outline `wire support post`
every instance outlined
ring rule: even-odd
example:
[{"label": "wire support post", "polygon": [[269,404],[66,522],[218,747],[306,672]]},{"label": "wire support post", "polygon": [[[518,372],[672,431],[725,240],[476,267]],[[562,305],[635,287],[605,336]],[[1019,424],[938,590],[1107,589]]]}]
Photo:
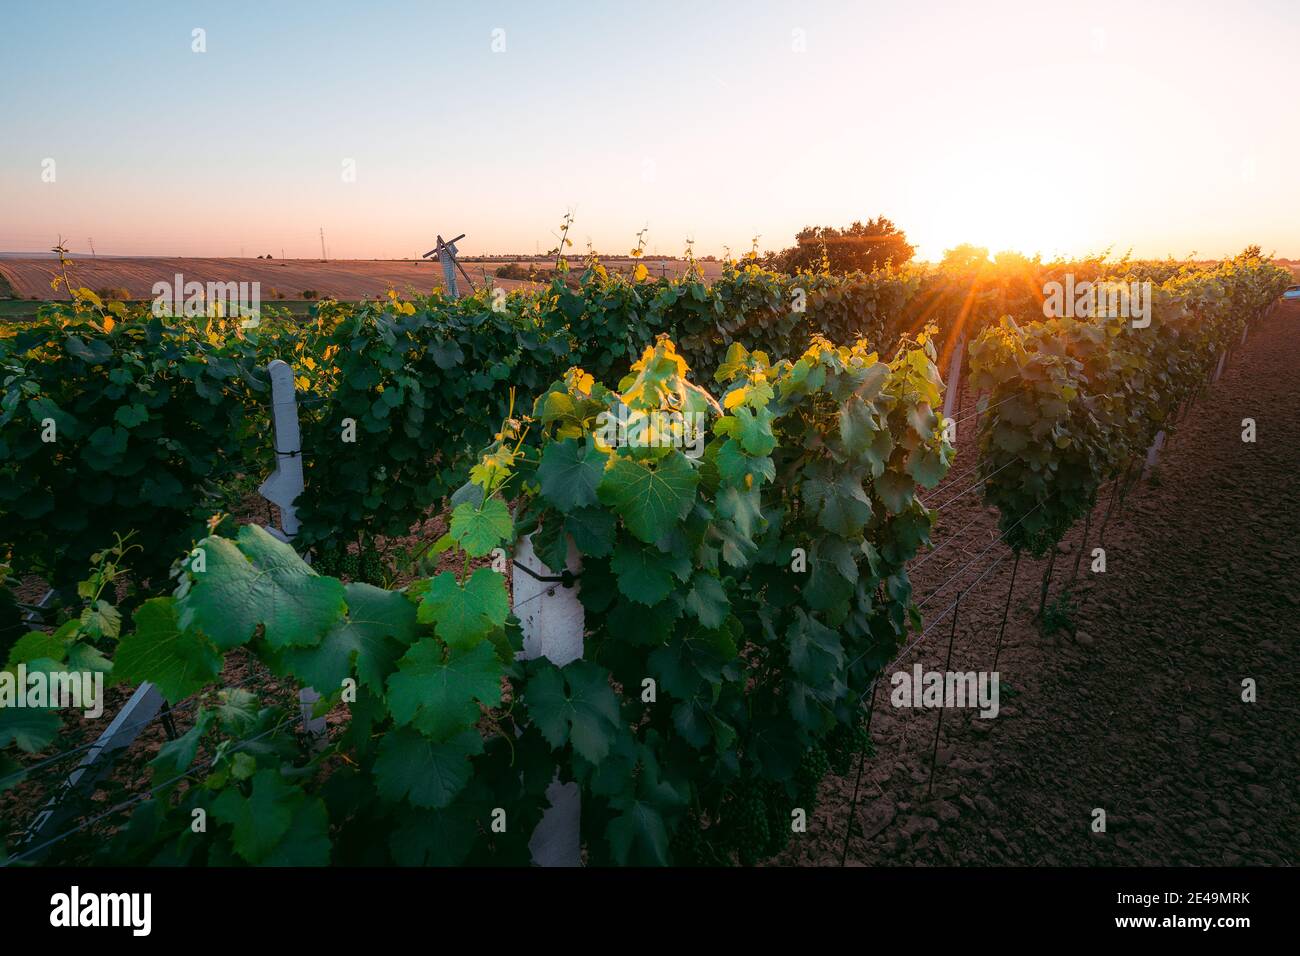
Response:
[{"label": "wire support post", "polygon": [[856,809],[869,741],[870,730],[876,702],[875,690],[879,679],[873,681],[871,697],[868,708],[865,731],[868,741],[859,748],[858,757],[858,764],[853,793],[846,818],[844,839],[841,852],[840,867],[845,866],[855,820]]},{"label": "wire support post", "polygon": [[[938,716],[930,759],[930,766],[926,794],[927,800],[932,794],[934,780],[936,771],[937,749],[943,724],[944,714],[948,701],[944,700],[945,705],[938,708]],[[951,662],[960,608],[960,603],[966,592],[962,592],[954,606],[944,670],[947,672],[951,670]]]},{"label": "wire support post", "polygon": [[995,644],[995,653],[991,673],[997,672],[1001,649],[1009,615],[1009,608],[1012,601],[1020,557],[1020,551],[1016,550],[1014,559],[1011,577],[1008,587],[1007,594]]},{"label": "wire support post", "polygon": [[1071,577],[1070,586],[1072,589],[1076,582],[1082,557],[1087,548],[1093,508],[1090,508],[1086,514],[1082,540],[1081,540],[1074,564]]},{"label": "wire support post", "polygon": [[1057,551],[1056,546],[1053,546],[1052,553],[1047,566],[1042,577],[1040,592],[1040,602],[1037,615],[1038,620],[1042,620],[1045,612],[1046,601],[1049,591],[1057,555]]}]

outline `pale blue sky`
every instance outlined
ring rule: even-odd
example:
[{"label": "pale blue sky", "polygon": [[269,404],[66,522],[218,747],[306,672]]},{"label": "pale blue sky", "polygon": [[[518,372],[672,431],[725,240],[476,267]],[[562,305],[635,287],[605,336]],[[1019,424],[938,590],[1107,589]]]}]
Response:
[{"label": "pale blue sky", "polygon": [[[60,231],[78,251],[93,236],[99,253],[317,256],[322,225],[333,257],[419,255],[436,231],[469,233],[463,251],[531,251],[574,208],[576,245],[624,252],[647,223],[651,248],[677,254],[690,234],[700,251],[783,246],[803,224],[839,224],[884,213],[932,258],[959,241],[1049,253],[1133,248],[1140,255],[1232,253],[1249,242],[1300,257],[1300,126],[1294,104],[1300,85],[1300,5],[1294,2],[904,3],[419,3],[265,2],[9,4],[0,27],[0,250],[47,248]],[[191,52],[193,28],[206,30],[206,53]],[[55,160],[56,182],[40,181],[45,158]],[[356,161],[356,182],[342,181],[346,159]],[[491,50],[495,28],[504,30],[505,52]]]}]

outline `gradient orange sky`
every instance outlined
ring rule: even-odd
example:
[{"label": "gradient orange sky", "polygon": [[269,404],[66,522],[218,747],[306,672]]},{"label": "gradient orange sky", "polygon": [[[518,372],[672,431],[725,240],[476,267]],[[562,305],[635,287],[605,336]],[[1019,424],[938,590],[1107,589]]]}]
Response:
[{"label": "gradient orange sky", "polygon": [[[1251,242],[1284,256],[1300,257],[1300,124],[1294,117],[1300,65],[1300,7],[1293,1],[1130,3],[792,3],[520,4],[214,2],[26,5],[8,10],[0,37],[0,251],[45,250],[61,232],[73,250],[123,254],[319,256],[322,225],[331,258],[419,256],[435,234],[468,233],[464,253],[545,251],[566,209],[575,212],[575,251],[626,252],[647,224],[650,251],[679,254],[691,235],[700,254],[786,246],[800,227],[887,215],[928,259],[961,242],[1049,255],[1131,250],[1139,256],[1232,254]],[[206,30],[206,53],[192,52],[194,29]],[[54,160],[55,182],[41,181],[46,159]],[[355,160],[355,182],[342,176],[345,160]]]}]

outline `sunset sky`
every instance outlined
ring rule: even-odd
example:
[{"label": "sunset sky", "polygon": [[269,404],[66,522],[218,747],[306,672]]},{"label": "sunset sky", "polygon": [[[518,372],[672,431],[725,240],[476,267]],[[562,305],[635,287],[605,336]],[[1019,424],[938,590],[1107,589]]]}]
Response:
[{"label": "sunset sky", "polygon": [[[332,258],[413,256],[432,248],[432,235],[465,232],[464,253],[545,251],[565,211],[575,212],[575,251],[626,252],[646,225],[650,250],[677,255],[690,235],[701,253],[782,247],[803,224],[838,225],[883,214],[904,229],[926,259],[960,242],[1052,255],[1128,249],[1141,256],[1232,254],[1253,241],[1283,256],[1300,257],[1300,8],[1296,1],[1192,2],[652,3],[632,9],[615,3],[259,2],[13,4],[0,24],[0,251],[47,250],[61,232],[74,251],[123,254],[319,256],[321,226]],[[206,31],[206,53],[192,52],[194,28]],[[54,159],[55,182],[41,181],[46,159]],[[355,160],[356,182],[344,182],[344,161]],[[492,50],[496,29],[504,31],[504,52]]]}]

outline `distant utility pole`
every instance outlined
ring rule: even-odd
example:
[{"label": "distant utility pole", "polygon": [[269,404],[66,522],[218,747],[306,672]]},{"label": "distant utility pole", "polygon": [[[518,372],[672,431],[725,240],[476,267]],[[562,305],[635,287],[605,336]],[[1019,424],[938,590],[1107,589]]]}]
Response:
[{"label": "distant utility pole", "polygon": [[282,260],[285,258],[284,255],[284,250],[282,246],[281,253],[281,258]]},{"label": "distant utility pole", "polygon": [[92,255],[92,258],[96,257],[95,250],[93,244],[93,238],[88,238],[88,243],[90,247]]},{"label": "distant utility pole", "polygon": [[325,243],[323,235],[323,225],[320,229],[320,237],[322,253],[322,261],[328,261],[328,258],[326,254]]}]

